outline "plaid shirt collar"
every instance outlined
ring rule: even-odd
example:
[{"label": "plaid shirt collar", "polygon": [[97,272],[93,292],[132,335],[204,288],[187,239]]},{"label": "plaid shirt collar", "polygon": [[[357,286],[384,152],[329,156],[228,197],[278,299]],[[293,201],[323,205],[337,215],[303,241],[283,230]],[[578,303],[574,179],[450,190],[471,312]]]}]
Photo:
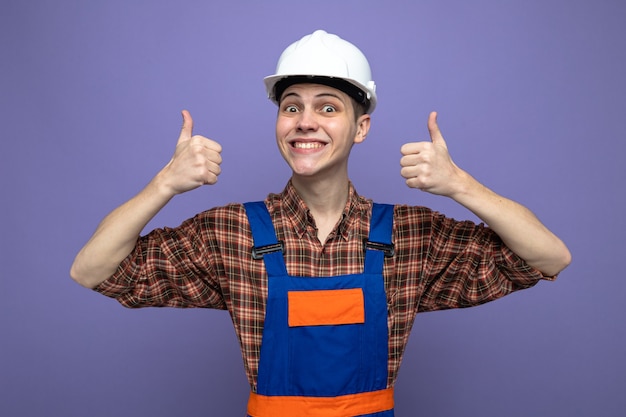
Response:
[{"label": "plaid shirt collar", "polygon": [[[285,214],[285,218],[290,219],[293,228],[300,239],[307,232],[312,235],[316,235],[316,226],[315,221],[308,208],[298,193],[290,180],[281,194],[282,206]],[[366,219],[372,203],[358,195],[351,181],[349,185],[348,198],[343,213],[342,217],[336,227],[336,234],[345,240],[349,239],[351,231],[359,232],[352,226],[357,226],[361,220]]]}]

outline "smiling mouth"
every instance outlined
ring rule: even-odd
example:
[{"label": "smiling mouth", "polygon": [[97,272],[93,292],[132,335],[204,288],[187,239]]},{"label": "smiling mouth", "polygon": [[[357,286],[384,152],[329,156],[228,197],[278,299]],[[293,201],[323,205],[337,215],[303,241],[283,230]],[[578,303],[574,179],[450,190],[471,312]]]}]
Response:
[{"label": "smiling mouth", "polygon": [[325,146],[323,143],[317,142],[294,142],[293,141],[292,146],[297,149],[317,149],[321,148]]}]

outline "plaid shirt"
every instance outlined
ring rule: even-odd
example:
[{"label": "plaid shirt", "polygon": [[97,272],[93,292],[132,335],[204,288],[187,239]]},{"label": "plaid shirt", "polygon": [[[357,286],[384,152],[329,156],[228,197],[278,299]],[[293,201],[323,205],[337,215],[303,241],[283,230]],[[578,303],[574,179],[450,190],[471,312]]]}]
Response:
[{"label": "plaid shirt", "polygon": [[[232,204],[203,212],[174,228],[157,229],[139,239],[133,252],[123,261],[114,275],[95,289],[101,293],[115,298],[126,307],[166,306],[226,309],[231,315],[240,344],[247,376],[251,387],[255,392],[267,294],[267,280],[263,261],[253,261],[251,254],[253,241],[243,204]],[[388,386],[393,386],[414,319],[418,312],[474,306],[496,299],[517,290],[531,287],[546,276],[529,266],[503,244],[497,235],[487,227],[467,221],[458,222],[426,208],[399,205],[394,208],[393,241],[395,245],[395,257],[385,259],[384,282],[387,296],[389,337]],[[364,257],[362,240],[368,236],[372,202],[358,195],[351,184],[347,203],[342,217],[323,245],[318,241],[314,219],[290,182],[281,194],[270,194],[265,201],[273,221],[278,239],[285,242],[284,256],[288,273],[293,276],[326,277],[362,272]]]}]

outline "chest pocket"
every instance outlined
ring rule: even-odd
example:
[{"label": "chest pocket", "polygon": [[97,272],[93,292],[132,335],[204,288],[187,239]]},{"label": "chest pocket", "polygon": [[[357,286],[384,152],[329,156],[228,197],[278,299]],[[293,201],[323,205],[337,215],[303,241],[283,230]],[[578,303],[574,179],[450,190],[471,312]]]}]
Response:
[{"label": "chest pocket", "polygon": [[349,289],[320,290],[306,291],[288,291],[288,321],[289,327],[310,326],[341,325],[346,324],[361,324],[365,322],[365,318],[364,297],[362,288],[353,288]]}]

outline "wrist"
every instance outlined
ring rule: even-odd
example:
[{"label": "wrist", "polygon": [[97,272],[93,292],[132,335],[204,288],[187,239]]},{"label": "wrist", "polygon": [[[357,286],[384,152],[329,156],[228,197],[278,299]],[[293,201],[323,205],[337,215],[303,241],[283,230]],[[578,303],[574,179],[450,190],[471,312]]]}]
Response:
[{"label": "wrist", "polygon": [[166,174],[162,170],[150,181],[146,187],[146,191],[151,195],[157,198],[166,202],[173,198],[178,193],[175,188],[167,178]]},{"label": "wrist", "polygon": [[457,167],[458,172],[456,176],[456,180],[452,182],[451,186],[451,190],[448,196],[452,199],[461,204],[471,196],[478,192],[482,186],[479,182],[466,172],[458,168]]}]

